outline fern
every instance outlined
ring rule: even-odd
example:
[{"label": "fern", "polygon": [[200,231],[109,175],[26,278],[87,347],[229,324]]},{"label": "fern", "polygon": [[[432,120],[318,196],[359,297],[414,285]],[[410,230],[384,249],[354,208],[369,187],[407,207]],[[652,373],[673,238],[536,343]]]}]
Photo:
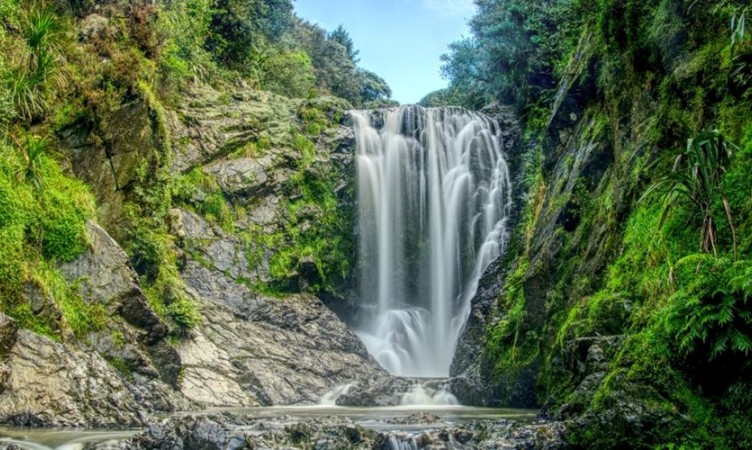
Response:
[{"label": "fern", "polygon": [[704,354],[710,361],[732,353],[748,355],[752,348],[752,312],[749,307],[750,290],[750,275],[752,271],[752,261],[746,260],[734,263],[727,258],[714,258],[707,254],[696,254],[684,258],[677,263],[677,269],[679,276],[680,289],[669,299],[672,310],[668,323],[669,331],[677,339],[680,352],[684,357]]}]

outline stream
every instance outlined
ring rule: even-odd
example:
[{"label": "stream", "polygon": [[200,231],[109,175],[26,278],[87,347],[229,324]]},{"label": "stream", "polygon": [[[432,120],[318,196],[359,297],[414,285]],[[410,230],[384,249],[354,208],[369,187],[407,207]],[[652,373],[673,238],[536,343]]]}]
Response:
[{"label": "stream", "polygon": [[[277,420],[289,422],[290,418],[302,420],[320,418],[347,418],[367,429],[382,432],[414,432],[464,424],[476,421],[496,421],[504,419],[519,422],[531,422],[536,419],[537,410],[484,408],[457,406],[408,406],[373,408],[358,408],[314,405],[306,406],[208,409],[200,413],[190,412],[154,417],[158,420],[173,416],[231,413],[268,421],[273,428]],[[35,429],[0,427],[0,450],[13,443],[22,449],[33,450],[82,450],[93,448],[100,450],[119,448],[118,443],[127,440],[142,431],[138,429],[118,430]],[[433,424],[400,423],[402,418],[406,418],[417,413],[427,413],[440,417],[443,421]]]}]

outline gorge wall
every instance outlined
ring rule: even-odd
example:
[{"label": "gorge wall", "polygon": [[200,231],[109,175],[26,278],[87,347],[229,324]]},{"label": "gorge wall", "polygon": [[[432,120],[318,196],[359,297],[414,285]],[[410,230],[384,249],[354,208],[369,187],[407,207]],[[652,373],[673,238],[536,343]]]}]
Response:
[{"label": "gorge wall", "polygon": [[[197,85],[176,109],[166,108],[146,94],[112,113],[106,127],[86,128],[76,124],[60,132],[65,145],[73,150],[73,171],[91,186],[99,204],[99,222],[127,246],[143,257],[132,260],[106,230],[90,221],[86,232],[87,252],[55,269],[79,290],[83,304],[104,308],[108,317],[98,330],[73,337],[53,293],[30,284],[22,299],[31,303],[31,313],[39,322],[60,323],[59,329],[40,334],[18,329],[18,323],[3,315],[3,388],[0,397],[4,423],[19,425],[133,426],[144,422],[149,413],[210,407],[310,404],[335,387],[358,379],[365,383],[385,375],[357,337],[318,297],[345,297],[353,259],[354,199],[354,138],[345,103],[335,98],[296,102],[267,93],[250,93],[242,87],[230,94]],[[130,209],[143,208],[164,190],[170,194],[169,206],[152,230],[144,229]],[[154,276],[138,276],[135,269],[149,271],[148,253],[156,243],[161,260]]]},{"label": "gorge wall", "polygon": [[[627,2],[573,2],[561,8],[540,4],[527,10],[517,2],[484,3],[473,22],[478,40],[513,31],[501,28],[483,29],[490,17],[525,20],[534,36],[546,38],[530,47],[544,56],[536,70],[515,72],[501,81],[535,84],[520,108],[523,131],[518,189],[524,204],[506,256],[482,278],[460,349],[484,349],[478,354],[458,351],[451,369],[462,400],[479,404],[542,405],[545,415],[568,423],[570,444],[587,448],[648,448],[664,445],[741,449],[750,442],[750,423],[743,398],[749,395],[749,289],[736,282],[748,278],[750,253],[749,216],[752,188],[745,174],[750,168],[750,42],[727,30],[745,10],[741,2],[723,3],[667,1],[654,4]],[[730,161],[714,167],[723,174],[708,201],[718,226],[716,251],[701,242],[702,212],[681,194],[673,199],[651,186],[677,172],[696,179],[682,163],[697,153],[731,152]],[[547,27],[549,17],[560,17],[555,29]],[[551,79],[538,77],[549,63]],[[557,39],[565,51],[547,46]],[[708,164],[694,161],[696,172]]]}]

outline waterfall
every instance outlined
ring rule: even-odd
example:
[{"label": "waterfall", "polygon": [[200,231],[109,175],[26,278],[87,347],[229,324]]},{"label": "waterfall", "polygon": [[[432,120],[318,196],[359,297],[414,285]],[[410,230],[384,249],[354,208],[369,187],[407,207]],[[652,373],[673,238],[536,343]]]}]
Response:
[{"label": "waterfall", "polygon": [[482,273],[504,250],[507,236],[506,223],[511,204],[511,189],[508,169],[501,146],[498,123],[485,116],[459,108],[425,108],[410,106],[374,112],[358,111],[352,113],[357,143],[358,212],[360,292],[364,318],[356,330],[370,352],[393,375],[419,377],[447,377],[457,342],[470,310],[470,303]]}]

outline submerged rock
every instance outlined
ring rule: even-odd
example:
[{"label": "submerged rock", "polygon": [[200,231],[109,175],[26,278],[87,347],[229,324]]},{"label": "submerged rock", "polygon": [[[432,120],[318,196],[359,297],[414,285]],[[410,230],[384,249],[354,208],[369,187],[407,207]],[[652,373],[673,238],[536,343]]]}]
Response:
[{"label": "submerged rock", "polygon": [[392,424],[431,424],[442,423],[445,421],[434,414],[423,412],[418,412],[420,413],[415,413],[408,416],[389,420],[388,422]]},{"label": "submerged rock", "polygon": [[465,450],[482,448],[489,449],[542,449],[551,450],[567,448],[564,426],[560,423],[543,423],[525,424],[502,420],[477,421],[459,425],[448,425],[421,429],[408,424],[403,430],[398,426],[390,425],[383,427],[371,424],[367,427],[348,418],[338,417],[297,418],[285,417],[270,419],[260,419],[229,414],[208,416],[192,416],[172,419],[150,426],[148,430],[125,443],[122,447],[130,449],[163,450],[204,449],[209,450],[242,449],[360,449],[364,450],[419,449],[448,449]]}]

